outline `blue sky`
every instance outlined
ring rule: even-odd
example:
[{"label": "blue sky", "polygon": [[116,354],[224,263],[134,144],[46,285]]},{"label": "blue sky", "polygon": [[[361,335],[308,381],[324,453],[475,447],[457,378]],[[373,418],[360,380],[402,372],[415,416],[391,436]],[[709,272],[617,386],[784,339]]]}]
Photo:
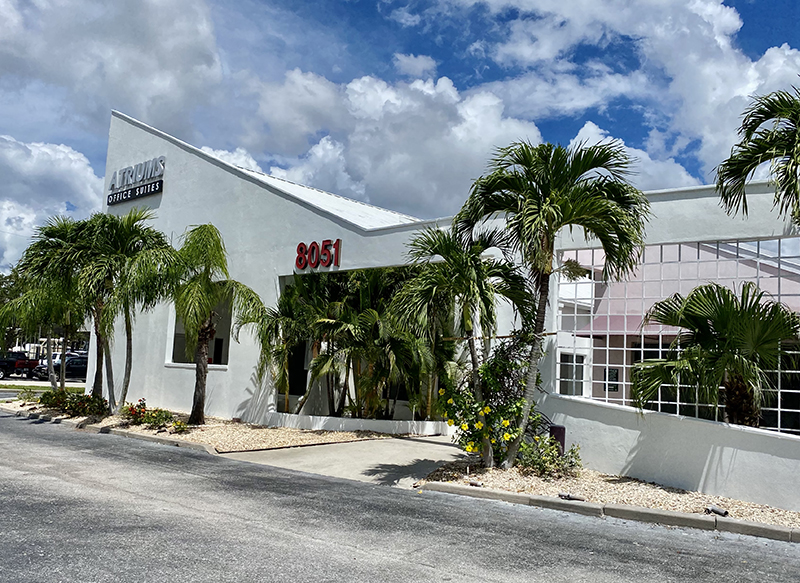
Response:
[{"label": "blue sky", "polygon": [[420,217],[446,216],[456,212],[495,148],[521,139],[564,143],[619,138],[638,161],[635,183],[645,190],[712,183],[714,168],[729,153],[741,114],[751,96],[797,85],[800,71],[800,8],[795,0],[357,0],[342,1],[262,0],[75,0],[56,3],[0,0],[0,212],[0,269],[14,263],[36,226],[55,213],[81,217],[99,209],[110,111],[115,108],[235,163]]}]

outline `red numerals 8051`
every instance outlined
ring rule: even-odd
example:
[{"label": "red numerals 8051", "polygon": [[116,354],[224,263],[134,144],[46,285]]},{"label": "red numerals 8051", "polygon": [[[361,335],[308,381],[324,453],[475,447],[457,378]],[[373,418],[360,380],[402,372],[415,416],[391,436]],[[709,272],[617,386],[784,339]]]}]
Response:
[{"label": "red numerals 8051", "polygon": [[313,242],[308,245],[302,242],[298,244],[296,260],[295,264],[297,268],[302,270],[309,266],[313,268],[321,267],[339,266],[340,262],[340,253],[341,239],[335,241],[329,240],[324,240],[321,244],[317,242]]}]

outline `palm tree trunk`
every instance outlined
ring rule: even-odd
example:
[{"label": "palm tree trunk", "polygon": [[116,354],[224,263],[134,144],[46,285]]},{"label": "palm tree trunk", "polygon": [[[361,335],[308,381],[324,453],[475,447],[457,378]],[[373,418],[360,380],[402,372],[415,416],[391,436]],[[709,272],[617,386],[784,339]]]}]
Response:
[{"label": "palm tree trunk", "polygon": [[475,399],[481,406],[478,419],[482,426],[481,432],[482,452],[482,460],[486,468],[494,467],[493,448],[489,436],[489,431],[483,411],[485,405],[479,369],[480,367],[473,331],[467,331],[469,349],[472,363],[473,389]]},{"label": "palm tree trunk", "polygon": [[46,345],[47,349],[48,371],[48,379],[51,384],[51,387],[53,391],[57,390],[58,388],[55,375],[53,362],[52,341],[52,327],[48,329],[47,336]]},{"label": "palm tree trunk", "polygon": [[66,373],[66,357],[67,347],[69,344],[68,328],[65,328],[62,346],[61,359],[61,373],[59,376],[59,382],[60,390],[65,391]]},{"label": "palm tree trunk", "polygon": [[506,458],[502,465],[503,469],[509,469],[515,464],[518,451],[526,431],[531,409],[534,404],[539,373],[539,362],[541,355],[543,334],[549,297],[550,275],[542,272],[537,272],[536,277],[539,293],[536,316],[534,324],[534,342],[530,354],[530,362],[526,380],[526,387],[524,393],[525,401],[522,412],[517,421],[519,433],[509,445]]},{"label": "palm tree trunk", "polygon": [[120,408],[124,404],[126,400],[130,382],[132,363],[132,320],[130,310],[126,307],[125,312],[126,351],[126,356],[125,365],[122,388],[118,404]]},{"label": "palm tree trunk", "polygon": [[102,398],[103,392],[102,380],[103,370],[103,345],[102,338],[95,325],[96,349],[96,367],[92,391],[92,396],[95,397]]},{"label": "palm tree trunk", "polygon": [[313,383],[307,383],[307,387],[304,393],[298,401],[293,411],[293,414],[299,414],[306,402],[308,398],[313,387]]},{"label": "palm tree trunk", "polygon": [[201,328],[198,337],[198,341],[195,351],[196,376],[192,409],[188,420],[188,424],[193,425],[201,425],[205,423],[205,403],[208,368],[208,349],[210,340],[215,336],[215,329],[211,317],[209,317]]},{"label": "palm tree trunk", "polygon": [[725,402],[728,419],[730,423],[753,427],[759,427],[760,416],[755,404],[752,391],[748,385],[740,375],[731,375],[724,381],[725,395]]},{"label": "palm tree trunk", "polygon": [[350,370],[348,366],[345,366],[345,376],[342,390],[339,396],[339,401],[336,410],[336,416],[339,417],[343,416],[345,403],[346,398],[349,392],[349,372]]},{"label": "palm tree trunk", "polygon": [[110,344],[108,338],[104,336],[103,341],[103,352],[105,364],[107,384],[108,386],[108,393],[109,413],[113,414],[116,409],[116,404],[114,392],[114,387],[113,370],[112,366]]}]

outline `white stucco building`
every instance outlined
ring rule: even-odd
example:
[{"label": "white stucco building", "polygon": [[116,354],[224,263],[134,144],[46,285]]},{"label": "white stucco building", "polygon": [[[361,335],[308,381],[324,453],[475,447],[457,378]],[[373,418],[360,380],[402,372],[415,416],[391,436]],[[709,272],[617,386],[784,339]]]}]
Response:
[{"label": "white stucco building", "polygon": [[[107,158],[104,211],[122,215],[136,205],[153,209],[157,216],[153,225],[167,234],[175,245],[188,226],[211,222],[221,231],[228,250],[231,276],[258,291],[266,305],[275,305],[285,278],[314,269],[345,270],[405,264],[406,244],[417,229],[433,224],[449,226],[449,219],[425,221],[233,166],[158,130],[116,112],[112,115]],[[772,211],[772,189],[765,183],[754,183],[750,188],[748,220],[725,215],[711,186],[648,193],[654,215],[647,228],[647,247],[640,270],[626,282],[605,285],[594,278],[552,286],[549,329],[560,331],[549,338],[542,379],[552,391],[624,404],[628,402],[631,364],[643,357],[650,357],[668,345],[672,332],[640,327],[643,312],[656,301],[712,280],[731,286],[750,279],[793,308],[800,311],[800,242],[789,223]],[[194,384],[194,366],[183,356],[182,333],[172,306],[163,303],[150,313],[140,314],[135,322],[130,400],[145,397],[149,405],[181,410],[190,409]],[[214,345],[210,347],[207,414],[259,422],[275,407],[275,396],[269,387],[259,387],[254,378],[257,348],[247,333],[237,343],[230,338],[230,322],[220,322]],[[767,412],[767,425],[800,433],[800,385],[785,380],[784,393]],[[578,234],[565,233],[559,241],[560,250],[598,274],[602,267],[602,252]],[[317,267],[297,268],[298,244],[304,243]],[[121,333],[112,354],[116,371],[122,371],[125,351]],[[656,405],[663,411],[693,414],[666,396]],[[511,327],[511,314],[505,310],[506,330]],[[333,253],[326,265],[322,247]],[[89,380],[93,375],[94,358],[90,358]]]}]

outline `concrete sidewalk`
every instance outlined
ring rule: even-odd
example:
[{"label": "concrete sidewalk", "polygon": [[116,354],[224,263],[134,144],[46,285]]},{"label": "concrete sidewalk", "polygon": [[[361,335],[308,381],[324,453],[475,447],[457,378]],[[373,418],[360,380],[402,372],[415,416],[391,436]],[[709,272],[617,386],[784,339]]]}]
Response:
[{"label": "concrete sidewalk", "polygon": [[467,455],[452,443],[450,438],[445,436],[425,437],[393,438],[272,450],[224,454],[220,456],[237,460],[330,476],[404,488],[411,488],[413,484],[446,462],[460,458]]}]

